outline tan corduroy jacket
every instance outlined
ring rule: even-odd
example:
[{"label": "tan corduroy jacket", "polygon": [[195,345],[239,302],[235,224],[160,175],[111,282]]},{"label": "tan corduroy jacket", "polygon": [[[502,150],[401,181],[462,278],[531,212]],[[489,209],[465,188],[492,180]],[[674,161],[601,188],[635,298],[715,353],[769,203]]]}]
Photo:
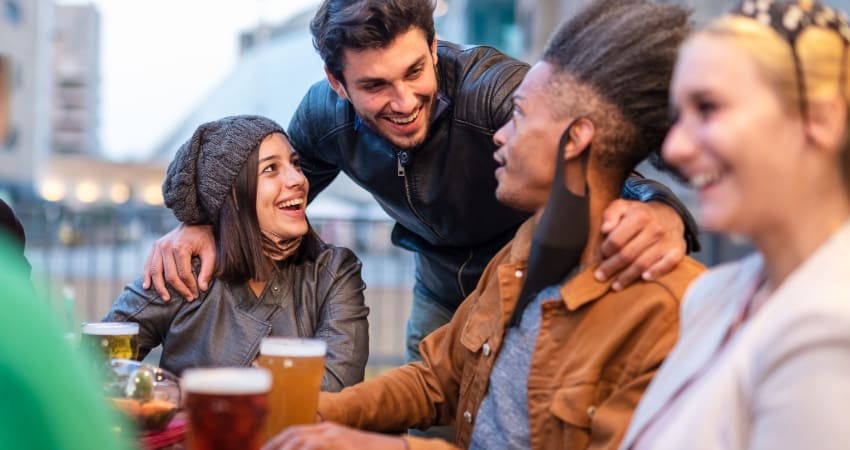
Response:
[{"label": "tan corduroy jacket", "polygon": [[[541,327],[532,359],[528,383],[528,408],[532,449],[600,449],[617,448],[640,397],[677,338],[679,302],[688,284],[704,270],[703,265],[686,257],[675,270],[655,281],[636,283],[619,292],[612,291],[610,284],[595,281],[592,267],[581,272],[560,288],[561,298],[542,303]],[[450,323],[431,334],[420,343],[423,361],[395,369],[384,375],[336,393],[321,393],[318,412],[324,419],[367,430],[402,433],[405,429],[457,423],[454,446],[468,447],[479,405],[487,391],[490,374],[504,337],[506,327],[524,279],[534,224],[529,220],[519,229],[515,238],[496,255],[486,269],[475,291],[463,302]],[[407,436],[409,448],[454,448],[447,443]]]}]

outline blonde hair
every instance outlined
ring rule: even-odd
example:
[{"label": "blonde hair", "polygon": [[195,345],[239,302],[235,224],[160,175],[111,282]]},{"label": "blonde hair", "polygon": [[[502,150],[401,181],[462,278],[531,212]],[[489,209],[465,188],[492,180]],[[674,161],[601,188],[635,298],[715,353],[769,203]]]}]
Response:
[{"label": "blonde hair", "polygon": [[[848,121],[850,121],[850,87],[848,83],[850,69],[844,41],[839,33],[831,29],[811,26],[802,31],[793,44],[771,28],[747,17],[732,15],[725,15],[711,22],[688,40],[701,35],[720,37],[728,40],[751,59],[764,79],[771,84],[790,116],[803,117],[802,107],[810,108],[813,102],[833,98],[839,94],[848,106]],[[847,135],[850,123],[845,126],[840,152],[840,157],[845,185],[850,192],[850,140]],[[800,98],[800,86],[791,45],[795,46],[803,77],[804,100]]]}]

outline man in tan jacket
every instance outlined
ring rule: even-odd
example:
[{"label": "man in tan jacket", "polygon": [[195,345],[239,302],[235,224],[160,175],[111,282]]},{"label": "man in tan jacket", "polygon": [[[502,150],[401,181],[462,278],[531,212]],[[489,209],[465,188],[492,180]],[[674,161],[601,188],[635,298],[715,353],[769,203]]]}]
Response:
[{"label": "man in tan jacket", "polygon": [[[422,360],[334,394],[320,394],[319,413],[325,424],[288,429],[267,444],[266,449],[327,448],[511,448],[556,449],[616,448],[641,395],[677,338],[679,301],[688,285],[704,268],[688,257],[670,274],[624,287],[597,282],[593,276],[602,254],[603,233],[619,218],[603,215],[605,208],[618,200],[621,185],[636,164],[658,149],[669,127],[667,89],[679,44],[688,32],[687,13],[678,6],[654,4],[644,0],[598,0],[560,26],[546,48],[542,61],[534,65],[513,95],[514,117],[496,133],[497,199],[518,209],[536,213],[491,261],[475,291],[462,303],[451,322],[421,341]],[[371,433],[340,426],[387,433],[453,423],[457,426],[454,443]]]}]

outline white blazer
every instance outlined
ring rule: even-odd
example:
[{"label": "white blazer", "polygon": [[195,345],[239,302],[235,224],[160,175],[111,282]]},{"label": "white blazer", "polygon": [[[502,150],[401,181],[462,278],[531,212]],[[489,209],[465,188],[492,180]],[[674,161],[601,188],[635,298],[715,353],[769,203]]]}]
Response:
[{"label": "white blazer", "polygon": [[794,449],[850,449],[850,225],[849,221],[787,278],[755,315],[746,322],[720,351],[720,343],[764,272],[761,255],[752,255],[738,262],[713,269],[694,282],[682,302],[680,338],[641,399],[620,449],[757,449],[771,450]]}]

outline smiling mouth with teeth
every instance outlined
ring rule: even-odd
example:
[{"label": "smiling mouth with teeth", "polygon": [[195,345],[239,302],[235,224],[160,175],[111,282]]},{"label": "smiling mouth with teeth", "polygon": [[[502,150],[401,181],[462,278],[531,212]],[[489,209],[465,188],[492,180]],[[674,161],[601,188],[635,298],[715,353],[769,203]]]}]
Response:
[{"label": "smiling mouth with teeth", "polygon": [[690,178],[689,182],[693,188],[699,189],[711,184],[717,181],[723,177],[723,172],[719,171],[715,171],[711,172],[705,173],[695,175]]},{"label": "smiling mouth with teeth", "polygon": [[286,201],[278,204],[277,206],[279,209],[296,210],[300,210],[305,201],[303,197],[301,198],[297,198]]},{"label": "smiling mouth with teeth", "polygon": [[386,117],[386,119],[395,124],[400,125],[405,125],[411,123],[417,119],[421,111],[422,107],[421,104],[412,114],[406,117]]}]

